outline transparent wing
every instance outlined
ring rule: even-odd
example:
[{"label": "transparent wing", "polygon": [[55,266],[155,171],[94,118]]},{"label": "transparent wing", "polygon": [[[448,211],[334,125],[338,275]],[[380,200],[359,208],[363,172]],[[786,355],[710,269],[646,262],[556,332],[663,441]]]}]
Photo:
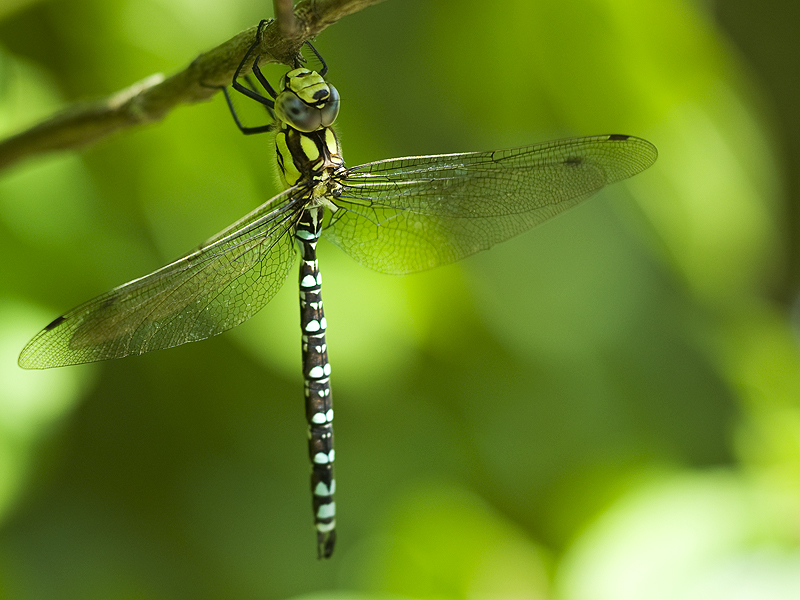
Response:
[{"label": "transparent wing", "polygon": [[508,150],[402,158],[375,162],[348,169],[342,180],[343,188],[335,203],[340,209],[333,215],[324,235],[363,265],[384,273],[400,274],[418,271],[453,262],[519,234],[574,206],[605,185],[633,176],[653,164],[657,156],[656,148],[646,140],[624,135],[605,135],[562,140]]},{"label": "transparent wing", "polygon": [[280,194],[210,239],[193,252],[146,276],[118,287],[75,308],[53,321],[27,344],[20,354],[19,365],[24,368],[48,368],[123,357],[204,339],[229,329],[251,317],[271,299],[284,282],[294,259],[294,225],[298,215],[307,201],[293,188]]}]

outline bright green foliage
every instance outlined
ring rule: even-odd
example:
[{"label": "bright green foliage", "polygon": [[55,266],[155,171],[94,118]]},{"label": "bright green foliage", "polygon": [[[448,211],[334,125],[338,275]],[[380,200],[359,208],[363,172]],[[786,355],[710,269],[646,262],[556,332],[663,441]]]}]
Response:
[{"label": "bright green foliage", "polygon": [[[656,166],[545,225],[459,263],[416,275],[392,277],[365,270],[331,244],[320,244],[336,412],[339,548],[332,562],[316,562],[309,519],[296,289],[291,279],[264,310],[239,328],[210,340],[120,361],[27,373],[16,366],[17,352],[39,328],[70,307],[169,262],[278,192],[269,136],[241,136],[220,97],[78,152],[41,157],[0,174],[0,596],[17,599],[401,597],[427,599],[502,597],[571,600],[729,599],[745,588],[768,600],[800,598],[800,357],[787,314],[769,298],[782,277],[781,259],[799,225],[779,222],[785,201],[780,164],[799,160],[780,153],[765,107],[782,104],[699,4],[683,0],[499,0],[389,0],[330,26],[315,42],[343,99],[338,125],[348,166],[390,157],[511,147],[576,135],[623,133],[650,139],[660,150]],[[180,70],[197,54],[257,23],[269,3],[65,0],[0,8],[0,133],[21,129],[72,101],[106,95],[154,72]],[[778,44],[786,35],[753,27],[752,46]]]}]

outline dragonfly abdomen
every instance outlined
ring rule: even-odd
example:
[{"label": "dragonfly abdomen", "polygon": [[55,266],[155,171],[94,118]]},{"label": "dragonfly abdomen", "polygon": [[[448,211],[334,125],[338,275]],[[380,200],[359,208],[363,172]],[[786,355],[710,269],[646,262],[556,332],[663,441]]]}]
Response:
[{"label": "dragonfly abdomen", "polygon": [[332,553],[335,542],[335,503],[333,497],[335,491],[333,433],[333,414],[330,381],[331,368],[328,360],[325,334],[327,325],[324,313],[321,294],[321,278],[316,255],[316,246],[321,230],[323,207],[312,207],[304,210],[297,225],[295,234],[301,253],[300,278],[300,293],[302,344],[302,359],[309,439],[308,446],[312,470],[311,479],[312,503],[318,542],[318,553],[320,558],[328,558]]}]

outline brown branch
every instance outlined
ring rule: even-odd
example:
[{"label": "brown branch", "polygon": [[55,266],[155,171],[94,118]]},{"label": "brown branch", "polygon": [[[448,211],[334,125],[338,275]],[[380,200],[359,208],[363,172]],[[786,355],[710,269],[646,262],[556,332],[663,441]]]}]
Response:
[{"label": "brown branch", "polygon": [[[165,78],[161,75],[154,75],[112,95],[89,103],[75,104],[41,123],[0,142],[0,171],[24,159],[52,151],[78,148],[99,141],[115,132],[135,126],[160,120],[176,106],[209,100],[223,86],[230,84],[234,72],[254,38],[256,30],[255,25],[217,47],[199,56],[182,71]],[[293,64],[301,45],[341,18],[383,0],[301,0],[294,9],[287,12],[287,0],[275,0],[276,20],[265,28],[260,49],[262,62]]]},{"label": "brown branch", "polygon": [[275,19],[278,24],[279,31],[283,37],[293,39],[298,29],[296,20],[294,14],[293,0],[274,0],[273,2]]}]

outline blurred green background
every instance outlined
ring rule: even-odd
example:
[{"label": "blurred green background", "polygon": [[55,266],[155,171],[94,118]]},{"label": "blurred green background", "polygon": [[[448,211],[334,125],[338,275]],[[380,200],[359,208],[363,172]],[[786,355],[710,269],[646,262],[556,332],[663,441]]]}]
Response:
[{"label": "blurred green background", "polygon": [[[295,277],[253,320],[215,339],[121,361],[41,372],[19,370],[15,357],[28,339],[64,310],[176,258],[277,192],[269,137],[240,135],[220,96],[80,151],[38,157],[0,175],[0,597],[15,599],[239,599],[372,597],[570,600],[800,599],[800,361],[791,316],[798,285],[798,69],[800,8],[794,1],[586,0],[389,0],[330,26],[316,41],[343,100],[338,126],[348,165],[396,156],[504,148],[573,135],[628,133],[652,140],[661,154],[655,167],[532,232],[450,267],[400,279],[369,272],[330,245],[321,245],[336,412],[339,545],[332,561],[316,561],[309,495]],[[244,0],[6,0],[0,7],[0,134],[11,134],[76,101],[104,96],[158,71],[170,73],[272,12],[269,3]]]}]

